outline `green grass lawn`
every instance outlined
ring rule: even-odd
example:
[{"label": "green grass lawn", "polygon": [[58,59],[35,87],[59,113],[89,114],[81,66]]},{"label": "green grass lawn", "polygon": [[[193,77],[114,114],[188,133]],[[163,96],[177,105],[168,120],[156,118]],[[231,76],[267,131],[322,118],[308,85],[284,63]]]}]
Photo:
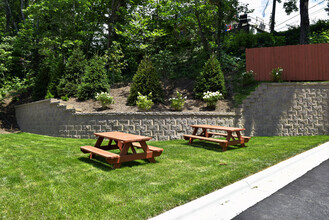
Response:
[{"label": "green grass lawn", "polygon": [[0,219],[21,219],[33,218],[68,219],[146,219],[218,189],[266,168],[329,140],[329,136],[295,137],[255,137],[251,139],[246,148],[232,147],[225,152],[221,152],[219,145],[202,141],[194,141],[193,145],[188,145],[186,140],[151,142],[153,146],[164,148],[162,156],[156,158],[157,163],[151,163],[141,160],[122,164],[120,169],[112,170],[110,165],[102,158],[98,157],[92,160],[88,160],[88,155],[81,152],[79,147],[83,145],[93,145],[96,140],[66,139],[24,133],[0,135]]}]

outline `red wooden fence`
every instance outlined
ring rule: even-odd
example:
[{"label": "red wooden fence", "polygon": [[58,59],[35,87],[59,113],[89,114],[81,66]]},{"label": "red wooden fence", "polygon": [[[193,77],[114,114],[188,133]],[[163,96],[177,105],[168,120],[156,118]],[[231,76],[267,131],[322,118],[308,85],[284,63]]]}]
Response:
[{"label": "red wooden fence", "polygon": [[299,45],[275,47],[259,48],[246,49],[246,67],[247,71],[252,70],[255,72],[255,79],[259,81],[267,81],[271,80],[270,73],[272,69],[279,67],[283,67],[282,79],[288,81],[320,81],[329,80],[329,44],[313,44],[309,45]]}]

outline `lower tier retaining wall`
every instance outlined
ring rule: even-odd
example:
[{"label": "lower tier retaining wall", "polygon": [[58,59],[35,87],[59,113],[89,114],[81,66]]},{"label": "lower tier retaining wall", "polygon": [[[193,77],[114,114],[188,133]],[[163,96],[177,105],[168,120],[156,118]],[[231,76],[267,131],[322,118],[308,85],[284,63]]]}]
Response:
[{"label": "lower tier retaining wall", "polygon": [[49,99],[18,106],[16,108],[16,117],[21,130],[28,132],[53,136],[75,138],[94,138],[94,132],[121,131],[139,135],[150,136],[155,140],[160,140],[181,139],[183,134],[192,133],[191,124],[219,124],[225,126],[236,126],[238,122],[238,118],[234,112],[226,113],[193,113],[171,112],[153,112],[121,113],[81,113],[77,112],[73,109],[67,109],[67,106],[61,105],[59,101]]},{"label": "lower tier retaining wall", "polygon": [[73,108],[66,105],[57,100],[51,99],[16,106],[16,118],[21,131],[60,137],[77,138],[94,138],[94,132],[117,131],[121,131],[140,135],[151,136],[155,140],[162,140],[181,139],[183,134],[188,134],[192,132],[190,124],[208,124],[224,126],[246,127],[245,135],[258,136],[270,136],[277,135],[281,136],[300,135],[312,135],[329,134],[329,83],[264,83],[259,86],[243,103],[241,107],[236,109],[232,112],[223,113],[219,112],[212,113],[206,112],[188,113],[190,112],[141,112],[131,113],[127,112],[123,113],[82,113]]}]

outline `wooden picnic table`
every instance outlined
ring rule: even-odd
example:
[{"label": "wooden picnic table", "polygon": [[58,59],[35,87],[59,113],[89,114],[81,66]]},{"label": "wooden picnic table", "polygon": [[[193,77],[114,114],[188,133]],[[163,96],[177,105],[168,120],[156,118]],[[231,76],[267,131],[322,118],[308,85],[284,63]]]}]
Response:
[{"label": "wooden picnic table", "polygon": [[[193,129],[193,131],[192,135],[186,134],[188,135],[184,135],[184,140],[189,140],[189,144],[192,144],[193,140],[196,139],[210,141],[214,142],[219,143],[222,148],[223,151],[226,151],[228,146],[231,145],[235,145],[239,144],[243,147],[245,147],[245,143],[249,142],[250,137],[244,136],[241,135],[240,131],[242,131],[246,129],[244,128],[226,127],[220,126],[210,125],[204,124],[200,124],[198,125],[190,125]],[[215,135],[225,137],[226,137],[226,140],[217,139],[211,137]],[[208,130],[223,131],[226,133],[222,133],[211,131]],[[201,133],[197,134],[199,128],[202,129]]]},{"label": "wooden picnic table", "polygon": [[[81,151],[85,153],[90,153],[90,160],[95,155],[105,157],[107,162],[114,165],[113,168],[120,168],[122,162],[131,161],[141,159],[147,159],[154,164],[155,160],[154,157],[160,156],[163,150],[163,149],[147,145],[146,141],[153,139],[150,137],[143,136],[126,133],[120,132],[103,132],[93,134],[98,137],[95,146],[84,146],[80,147]],[[120,149],[120,154],[113,153],[107,150],[112,150],[115,149]],[[108,139],[109,141],[107,145],[102,145],[103,139]],[[136,149],[142,149],[143,152],[137,153]],[[128,153],[129,149],[131,149],[131,153]]]}]

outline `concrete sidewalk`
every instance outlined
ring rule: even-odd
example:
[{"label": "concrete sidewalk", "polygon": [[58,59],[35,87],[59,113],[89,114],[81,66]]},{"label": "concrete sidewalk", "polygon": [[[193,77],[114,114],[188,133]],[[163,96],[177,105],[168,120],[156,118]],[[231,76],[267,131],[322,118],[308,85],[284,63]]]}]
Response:
[{"label": "concrete sidewalk", "polygon": [[[326,143],[273,166],[253,175],[207,195],[183,205],[175,208],[153,218],[155,220],[182,219],[217,219],[231,219],[235,217],[252,206],[268,197],[274,193],[300,177],[323,162],[329,159],[329,142]],[[238,218],[246,219],[242,215]],[[247,219],[258,219],[251,217]]]}]

